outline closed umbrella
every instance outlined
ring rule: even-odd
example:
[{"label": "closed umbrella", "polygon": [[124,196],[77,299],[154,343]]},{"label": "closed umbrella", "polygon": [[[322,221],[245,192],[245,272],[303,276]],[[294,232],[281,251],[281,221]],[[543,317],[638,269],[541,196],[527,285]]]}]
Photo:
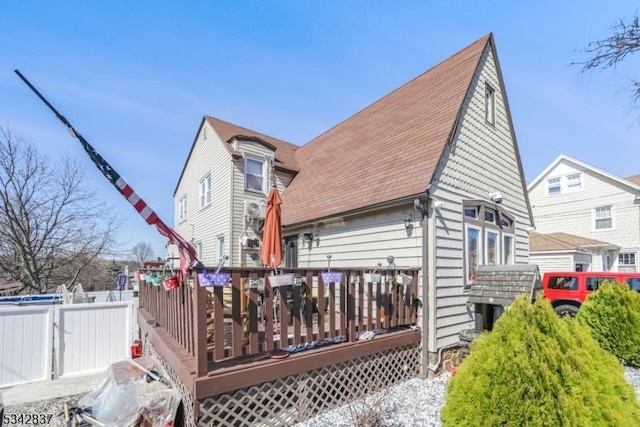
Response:
[{"label": "closed umbrella", "polygon": [[265,219],[263,234],[262,258],[264,265],[276,268],[282,262],[282,243],[281,220],[281,198],[276,187],[272,187],[269,193],[267,200]]}]

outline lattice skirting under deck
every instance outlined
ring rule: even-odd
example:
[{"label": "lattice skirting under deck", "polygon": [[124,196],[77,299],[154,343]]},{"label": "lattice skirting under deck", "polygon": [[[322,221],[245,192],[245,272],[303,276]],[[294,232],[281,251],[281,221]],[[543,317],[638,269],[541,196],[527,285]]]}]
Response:
[{"label": "lattice skirting under deck", "polygon": [[185,427],[198,427],[195,418],[193,400],[192,396],[168,363],[157,353],[147,335],[143,334],[142,338],[143,350],[143,354],[153,357],[161,366],[172,385],[178,390],[182,397],[183,412],[177,414],[176,424]]},{"label": "lattice skirting under deck", "polygon": [[376,391],[418,376],[420,372],[420,348],[418,343],[310,371],[202,400],[200,406],[201,415],[197,426],[289,426],[313,417],[324,411],[332,409]]}]

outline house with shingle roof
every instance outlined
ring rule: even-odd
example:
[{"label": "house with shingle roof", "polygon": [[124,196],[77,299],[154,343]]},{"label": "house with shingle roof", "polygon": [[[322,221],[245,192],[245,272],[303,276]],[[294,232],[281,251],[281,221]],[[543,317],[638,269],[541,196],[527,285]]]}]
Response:
[{"label": "house with shingle roof", "polygon": [[[243,233],[260,236],[260,220],[247,222],[243,205],[248,200],[264,200],[266,193],[254,184],[261,179],[263,189],[273,179],[281,192],[285,267],[326,267],[330,255],[331,267],[371,266],[421,267],[420,296],[425,308],[420,325],[428,329],[426,346],[432,353],[442,346],[457,342],[459,331],[473,327],[473,308],[468,306],[469,290],[479,265],[524,264],[529,263],[529,230],[533,224],[516,137],[493,35],[488,34],[300,147],[209,117],[204,117],[175,191],[177,231],[187,238],[193,233],[195,242],[201,242],[201,259],[206,266],[228,253],[232,265],[262,265],[237,243]],[[186,199],[185,216],[182,220],[182,200]],[[211,185],[207,188],[207,177],[211,175]]]},{"label": "house with shingle roof", "polygon": [[615,251],[621,248],[611,243],[585,237],[559,232],[541,234],[533,231],[530,235],[530,263],[538,266],[541,275],[548,271],[592,271],[595,257],[596,263],[600,257],[608,251]]},{"label": "house with shingle roof", "polygon": [[640,249],[640,175],[623,178],[562,153],[528,184],[528,191],[538,235],[531,237],[531,262],[538,264],[541,271],[558,270],[611,271],[639,271],[638,260]]}]

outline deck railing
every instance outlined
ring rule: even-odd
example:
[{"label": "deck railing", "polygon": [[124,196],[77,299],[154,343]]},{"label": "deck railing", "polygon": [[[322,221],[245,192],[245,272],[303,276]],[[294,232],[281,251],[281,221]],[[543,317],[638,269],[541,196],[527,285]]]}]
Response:
[{"label": "deck railing", "polygon": [[350,267],[332,271],[332,276],[323,268],[306,269],[302,268],[285,269],[285,274],[274,276],[273,270],[262,268],[223,268],[219,271],[230,279],[226,286],[204,286],[198,278],[198,272],[194,272],[185,285],[177,289],[167,290],[143,280],[139,282],[139,304],[153,320],[156,326],[162,328],[189,354],[195,357],[197,376],[205,375],[210,367],[250,355],[255,355],[275,349],[332,339],[354,342],[365,332],[415,324],[417,320],[419,268],[380,269],[374,274],[365,273],[366,269]]}]

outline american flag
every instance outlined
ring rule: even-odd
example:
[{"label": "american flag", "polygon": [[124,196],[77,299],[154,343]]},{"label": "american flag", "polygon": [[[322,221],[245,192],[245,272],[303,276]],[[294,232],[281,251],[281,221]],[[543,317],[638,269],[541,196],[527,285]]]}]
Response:
[{"label": "american flag", "polygon": [[168,239],[168,243],[177,246],[179,251],[181,279],[186,278],[188,271],[197,259],[196,252],[192,245],[171,228],[167,226],[147,204],[102,157],[85,138],[77,132],[71,125],[40,93],[18,70],[13,70],[55,114],[58,119],[65,125],[72,136],[78,139],[93,162],[102,173],[117,190],[122,194],[149,225],[155,226],[159,233]]},{"label": "american flag", "polygon": [[111,183],[129,202],[148,224],[156,227],[159,233],[168,239],[169,244],[174,244],[179,248],[180,270],[182,273],[182,278],[185,278],[189,269],[197,258],[195,250],[192,245],[171,228],[167,226],[147,204],[102,157],[88,142],[68,124],[68,129],[72,136],[78,138],[83,147],[93,162],[102,173]]}]

